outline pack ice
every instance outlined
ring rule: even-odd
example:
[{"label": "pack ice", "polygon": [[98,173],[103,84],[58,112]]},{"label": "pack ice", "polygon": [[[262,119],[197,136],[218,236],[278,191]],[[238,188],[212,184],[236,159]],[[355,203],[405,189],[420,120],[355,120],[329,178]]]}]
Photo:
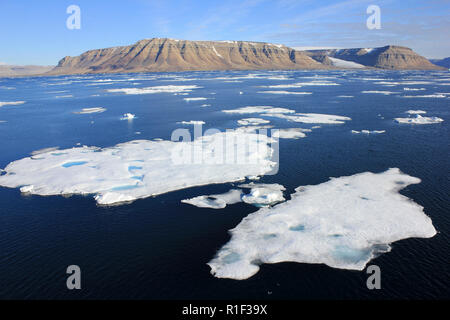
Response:
[{"label": "pack ice", "polygon": [[392,242],[411,237],[426,238],[433,237],[436,233],[431,220],[423,211],[422,207],[398,192],[410,184],[419,184],[421,180],[403,173],[398,168],[392,168],[384,172],[376,174],[368,172],[331,179],[321,184],[298,187],[290,200],[271,208],[263,208],[245,217],[238,226],[231,230],[232,239],[219,250],[215,258],[208,263],[214,276],[221,278],[246,279],[259,272],[259,265],[265,263],[293,262],[325,264],[334,268],[363,270],[366,264],[378,254],[389,251]]}]

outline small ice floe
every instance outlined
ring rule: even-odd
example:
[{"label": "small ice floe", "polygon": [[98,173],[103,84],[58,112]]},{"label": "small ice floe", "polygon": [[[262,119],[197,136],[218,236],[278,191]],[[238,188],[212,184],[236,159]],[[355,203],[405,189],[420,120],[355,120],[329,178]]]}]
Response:
[{"label": "small ice floe", "polygon": [[413,114],[426,114],[426,111],[420,110],[409,110],[404,113]]},{"label": "small ice floe", "polygon": [[185,121],[177,122],[178,124],[193,125],[203,125],[206,123],[203,121],[192,120],[188,121]]},{"label": "small ice floe", "polygon": [[186,203],[195,206],[203,208],[224,209],[227,205],[236,203],[241,202],[241,198],[242,192],[240,189],[232,189],[226,193],[220,194],[208,195],[204,195],[196,197],[189,199],[181,200],[182,203]]},{"label": "small ice floe", "polygon": [[444,120],[438,117],[424,117],[419,114],[416,114],[416,117],[404,118],[394,118],[395,121],[399,123],[410,124],[431,124],[440,123],[444,121]]},{"label": "small ice floe", "polygon": [[255,125],[266,124],[270,123],[270,121],[265,119],[257,118],[244,118],[246,119],[241,119],[237,121],[239,125],[247,126],[248,125]]},{"label": "small ice floe", "polygon": [[20,105],[25,103],[25,101],[17,101],[1,102],[0,100],[0,107],[10,105]]},{"label": "small ice floe", "polygon": [[351,133],[356,134],[361,134],[359,133],[366,134],[381,134],[386,132],[386,130],[371,130],[373,131],[367,130],[363,130],[359,131],[355,130],[351,130]]},{"label": "small ice floe", "polygon": [[238,93],[241,95],[244,93],[241,91]]},{"label": "small ice floe", "polygon": [[368,262],[378,255],[391,250],[390,243],[408,238],[430,238],[437,234],[431,220],[424,212],[422,207],[398,192],[411,184],[418,184],[422,180],[402,173],[396,167],[381,173],[366,172],[332,179],[321,184],[298,187],[290,200],[272,207],[262,208],[244,218],[237,227],[230,230],[231,238],[208,264],[214,277],[240,280],[249,278],[259,272],[259,265],[266,263],[295,262],[299,263],[324,264],[334,268],[354,270],[363,270]]},{"label": "small ice floe", "polygon": [[340,95],[336,97],[340,98],[354,98],[354,96],[350,95]]},{"label": "small ice floe", "polygon": [[125,113],[123,116],[122,118],[121,116],[121,120],[132,120],[136,118],[137,117],[133,114],[129,113]]},{"label": "small ice floe", "polygon": [[2,120],[0,120],[0,123],[6,123],[8,121]]},{"label": "small ice floe", "polygon": [[294,139],[303,138],[307,135],[303,132],[308,132],[312,131],[310,129],[294,128],[290,128],[288,129],[278,129],[273,132],[272,136],[277,138],[288,139]]},{"label": "small ice floe", "polygon": [[429,95],[408,95],[400,96],[403,98],[446,98],[446,95],[442,94],[431,94]]},{"label": "small ice floe", "polygon": [[81,111],[73,112],[75,114],[85,114],[102,113],[104,112],[108,109],[101,107],[95,107],[91,108],[83,108]]},{"label": "small ice floe", "polygon": [[54,97],[58,99],[63,98],[71,98],[74,96],[70,94],[66,95],[59,95]]},{"label": "small ice floe", "polygon": [[400,92],[384,91],[378,91],[374,90],[370,90],[368,91],[362,91],[362,93],[369,94],[381,94],[386,95],[397,94]]},{"label": "small ice floe", "polygon": [[405,91],[423,91],[427,89],[423,88],[410,88],[406,87],[402,89]]},{"label": "small ice floe", "polygon": [[201,97],[194,97],[190,98],[184,98],[182,99],[188,102],[191,101],[201,101],[206,100],[209,98]]},{"label": "small ice floe", "polygon": [[202,104],[201,107],[209,107],[212,105],[210,104]]},{"label": "small ice floe", "polygon": [[228,113],[244,114],[259,113],[295,113],[295,110],[277,107],[267,106],[249,106],[245,107],[235,109],[223,110],[221,112]]},{"label": "small ice floe", "polygon": [[28,186],[24,186],[20,188],[20,192],[23,193],[31,193],[33,191],[34,187],[33,185],[26,185]]},{"label": "small ice floe", "polygon": [[279,184],[260,184],[251,182],[253,183],[239,185],[239,188],[250,189],[250,193],[242,195],[242,201],[246,203],[251,204],[258,207],[262,207],[271,206],[280,202],[286,201],[283,195],[283,191],[285,191],[285,187]]},{"label": "small ice floe", "polygon": [[262,114],[262,116],[274,117],[287,120],[292,122],[309,123],[332,124],[341,124],[351,120],[351,118],[343,116],[323,114],[307,113],[283,114],[267,113]]},{"label": "small ice floe", "polygon": [[284,91],[280,90],[278,91],[259,91],[258,93],[271,94],[275,94],[292,95],[309,95],[313,93],[311,92],[302,92]]},{"label": "small ice floe", "polygon": [[157,86],[141,88],[129,88],[111,89],[107,89],[106,92],[117,93],[124,93],[130,95],[145,94],[168,93],[183,93],[190,92],[196,89],[203,88],[196,85],[187,85],[183,86],[171,85],[165,86]]}]

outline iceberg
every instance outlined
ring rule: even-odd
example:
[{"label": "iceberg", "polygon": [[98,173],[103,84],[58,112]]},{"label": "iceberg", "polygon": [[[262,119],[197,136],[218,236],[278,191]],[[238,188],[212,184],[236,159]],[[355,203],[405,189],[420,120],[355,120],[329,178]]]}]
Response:
[{"label": "iceberg", "polygon": [[191,121],[184,121],[178,122],[179,124],[192,125],[202,125],[206,123],[203,121],[189,120]]},{"label": "iceberg", "polygon": [[39,161],[32,157],[28,157],[9,163],[0,177],[0,186],[14,188],[33,186],[28,192],[41,196],[78,194],[83,195],[93,195],[98,204],[105,205],[118,204],[195,186],[241,181],[248,176],[261,176],[274,171],[277,167],[276,155],[272,144],[275,140],[265,135],[235,131],[229,131],[205,135],[195,140],[178,142],[163,140],[136,140],[123,143],[107,148],[89,147],[85,146],[62,150],[39,153]]},{"label": "iceberg", "polygon": [[346,121],[352,120],[351,118],[343,116],[323,114],[309,113],[296,113],[292,115],[281,114],[271,113],[262,114],[262,116],[276,117],[279,118],[294,122],[306,123],[329,124],[342,124]]},{"label": "iceberg", "polygon": [[188,102],[191,101],[201,101],[206,100],[209,98],[201,97],[195,97],[191,98],[184,98],[182,99]]},{"label": "iceberg", "polygon": [[284,108],[268,106],[246,106],[248,107],[244,107],[235,109],[222,110],[222,112],[227,113],[245,114],[258,113],[295,113],[295,110]]},{"label": "iceberg", "polygon": [[298,187],[289,200],[274,207],[263,208],[247,216],[231,231],[231,240],[220,249],[215,257],[208,263],[214,276],[219,278],[246,279],[256,274],[259,270],[259,265],[266,263],[292,262],[318,264],[324,264],[334,268],[357,270],[363,270],[368,262],[379,254],[389,251],[391,243],[408,238],[429,238],[437,234],[431,220],[423,211],[423,207],[398,192],[410,184],[419,184],[421,180],[403,173],[396,167],[381,173],[366,172],[332,179],[321,184]]},{"label": "iceberg", "polygon": [[280,91],[260,91],[257,93],[274,94],[284,94],[301,95],[309,95],[313,93],[311,92],[300,92],[284,91],[278,90]]},{"label": "iceberg", "polygon": [[409,110],[404,113],[413,114],[425,114],[428,112],[421,110]]},{"label": "iceberg", "polygon": [[373,131],[367,130],[363,130],[359,131],[355,130],[351,130],[352,133],[357,134],[361,133],[366,134],[379,134],[387,132],[384,130],[371,130]]}]

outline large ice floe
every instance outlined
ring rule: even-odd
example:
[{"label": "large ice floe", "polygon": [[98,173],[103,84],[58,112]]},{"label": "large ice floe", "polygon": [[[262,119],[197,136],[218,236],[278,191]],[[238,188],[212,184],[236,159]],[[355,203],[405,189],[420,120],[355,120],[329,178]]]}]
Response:
[{"label": "large ice floe", "polygon": [[193,91],[195,89],[202,88],[196,85],[183,85],[179,86],[175,85],[168,85],[166,86],[156,86],[141,88],[127,88],[111,89],[107,89],[106,92],[117,93],[124,93],[129,95],[144,94],[168,93],[185,93]]},{"label": "large ice floe", "polygon": [[295,128],[289,128],[285,129],[280,129],[274,130],[273,134],[271,134],[275,137],[283,139],[295,139],[302,138],[306,137],[306,136],[305,132],[309,132],[313,131],[311,129]]},{"label": "large ice floe", "polygon": [[88,147],[86,146],[48,152],[18,160],[8,164],[0,178],[0,186],[15,188],[20,187],[22,191],[39,195],[68,195],[73,194],[94,195],[98,204],[117,204],[194,186],[239,181],[249,176],[259,176],[269,173],[277,168],[277,163],[274,159],[273,139],[265,135],[235,131],[230,131],[206,135],[192,141],[173,142],[161,140],[157,141],[141,140],[131,141],[107,148]]},{"label": "large ice floe", "polygon": [[238,226],[231,230],[231,240],[220,249],[214,259],[208,263],[214,276],[221,278],[246,279],[257,273],[261,264],[268,263],[290,262],[324,264],[334,268],[362,270],[371,259],[382,253],[389,251],[391,242],[413,237],[426,238],[433,237],[436,233],[431,220],[423,211],[422,207],[398,192],[410,184],[421,183],[420,179],[405,174],[395,167],[384,172],[376,174],[368,172],[332,179],[322,184],[298,187],[290,200],[271,208],[263,208],[245,217]]}]

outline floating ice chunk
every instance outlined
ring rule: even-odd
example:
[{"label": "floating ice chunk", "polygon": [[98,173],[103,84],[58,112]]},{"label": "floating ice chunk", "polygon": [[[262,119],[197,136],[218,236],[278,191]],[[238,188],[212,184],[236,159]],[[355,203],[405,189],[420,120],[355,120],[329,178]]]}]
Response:
[{"label": "floating ice chunk", "polygon": [[24,186],[20,188],[20,192],[23,193],[31,193],[34,187],[33,185],[27,185],[29,186]]},{"label": "floating ice chunk", "polygon": [[369,94],[380,94],[387,95],[396,94],[400,92],[384,91],[377,91],[371,90],[373,91],[362,91],[362,93]]},{"label": "floating ice chunk", "polygon": [[446,98],[446,95],[442,94],[432,94],[428,95],[406,95],[400,97],[407,98]]},{"label": "floating ice chunk", "polygon": [[359,131],[355,130],[351,130],[352,133],[357,134],[361,133],[366,134],[381,134],[387,132],[384,130],[371,130],[373,131],[367,130],[363,130]]},{"label": "floating ice chunk", "polygon": [[402,239],[414,237],[423,238],[433,237],[436,233],[430,218],[423,213],[424,208],[397,192],[408,185],[420,183],[420,179],[401,173],[399,169],[395,168],[377,174],[367,172],[344,177],[334,178],[322,184],[299,187],[289,200],[272,208],[263,208],[243,219],[239,225],[230,231],[232,236],[231,240],[219,250],[215,258],[207,264],[211,267],[211,273],[218,278],[246,279],[257,273],[261,263],[271,263],[290,262],[324,264],[334,268],[363,270],[366,264],[377,254],[390,250],[389,244]]},{"label": "floating ice chunk", "polygon": [[0,120],[0,123],[6,123],[8,121],[2,120]]},{"label": "floating ice chunk", "polygon": [[209,98],[201,97],[195,97],[191,98],[184,98],[182,99],[189,102],[190,101],[201,101],[206,100]]},{"label": "floating ice chunk", "polygon": [[228,110],[222,110],[222,112],[227,113],[247,114],[254,113],[295,113],[295,110],[283,108],[268,106],[248,106],[240,108]]},{"label": "floating ice chunk", "polygon": [[241,95],[244,93],[241,91],[238,93]]},{"label": "floating ice chunk", "polygon": [[25,101],[17,101],[1,102],[0,100],[0,107],[10,105],[20,105],[25,103]]},{"label": "floating ice chunk", "polygon": [[427,89],[424,88],[410,88],[406,87],[402,89],[405,91],[422,91]]},{"label": "floating ice chunk", "polygon": [[307,135],[303,132],[308,132],[312,131],[310,129],[294,128],[290,128],[288,129],[279,129],[275,130],[272,136],[279,138],[286,139],[294,139],[303,138]]},{"label": "floating ice chunk", "polygon": [[206,123],[204,121],[200,121],[192,120],[190,121],[186,121],[176,122],[180,124],[193,125],[202,125]]},{"label": "floating ice chunk", "polygon": [[257,118],[246,118],[237,121],[239,125],[244,125],[242,126],[251,125],[257,125],[270,123],[270,121],[265,119]]},{"label": "floating ice chunk", "polygon": [[421,110],[409,110],[404,113],[413,114],[425,114],[428,112]]},{"label": "floating ice chunk", "polygon": [[197,89],[202,88],[196,85],[187,85],[183,86],[171,85],[165,86],[157,86],[141,88],[129,88],[111,89],[107,89],[107,92],[116,93],[124,93],[129,95],[144,94],[168,93],[184,93],[194,91],[192,90]]},{"label": "floating ice chunk", "polygon": [[285,94],[290,95],[288,94],[297,95],[309,95],[313,93],[311,92],[300,92],[284,91],[278,90],[280,91],[260,91],[257,93],[274,94]]},{"label": "floating ice chunk", "polygon": [[395,121],[399,123],[416,124],[433,124],[443,122],[444,120],[440,118],[436,117],[424,117],[419,114],[417,114],[415,118],[394,118]]},{"label": "floating ice chunk", "polygon": [[104,112],[108,109],[101,107],[95,107],[91,108],[83,108],[81,111],[73,112],[75,114],[85,114],[100,113]]},{"label": "floating ice chunk", "polygon": [[343,116],[333,115],[322,114],[308,113],[295,113],[294,115],[278,114],[266,113],[268,114],[262,114],[262,116],[276,117],[279,118],[294,122],[309,123],[333,124],[341,124],[347,121],[351,120],[351,118]]},{"label": "floating ice chunk", "polygon": [[198,207],[205,208],[221,209],[226,207],[229,204],[233,204],[241,202],[242,191],[238,189],[233,189],[223,194],[205,195],[183,200],[181,202],[193,205]]},{"label": "floating ice chunk", "polygon": [[121,119],[122,120],[133,120],[136,116],[133,114],[129,113],[125,113]]},{"label": "floating ice chunk", "polygon": [[99,204],[111,204],[134,200],[194,186],[239,181],[248,176],[260,176],[271,172],[278,164],[273,161],[274,150],[271,146],[273,139],[264,135],[234,131],[203,136],[193,141],[176,142],[160,140],[156,141],[138,140],[122,143],[110,148],[78,147],[59,151],[60,156],[54,156],[52,151],[39,154],[39,159],[28,157],[11,163],[5,168],[6,174],[0,175],[0,186],[15,188],[30,185],[34,186],[31,193],[40,195],[93,194]]},{"label": "floating ice chunk", "polygon": [[338,98],[354,98],[354,96],[350,95],[342,95],[338,96]]},{"label": "floating ice chunk", "polygon": [[212,105],[210,104],[202,104],[201,107],[209,107]]},{"label": "floating ice chunk", "polygon": [[259,207],[271,206],[277,203],[285,201],[285,199],[283,195],[283,191],[285,191],[285,187],[279,184],[257,184],[253,183],[239,185],[239,187],[244,188],[250,188],[250,193],[248,194],[242,195],[242,201],[249,204]]}]

